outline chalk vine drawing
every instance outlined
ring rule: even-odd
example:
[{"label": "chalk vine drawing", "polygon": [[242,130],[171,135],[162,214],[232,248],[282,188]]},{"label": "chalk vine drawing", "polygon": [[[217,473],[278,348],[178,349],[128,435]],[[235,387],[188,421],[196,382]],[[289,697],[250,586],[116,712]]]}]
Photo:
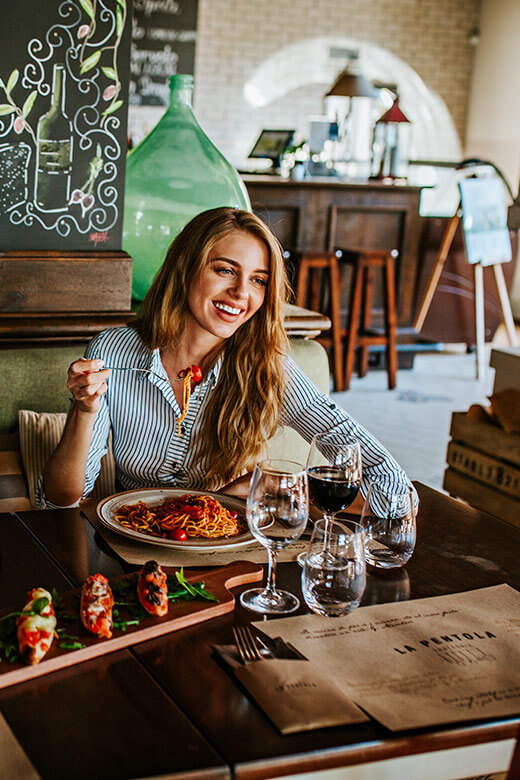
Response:
[{"label": "chalk vine drawing", "polygon": [[[34,38],[27,45],[29,60],[21,72],[16,67],[5,79],[0,77],[0,141],[10,135],[9,143],[0,144],[0,213],[9,213],[10,223],[31,227],[36,222],[46,230],[67,236],[74,230],[81,234],[109,230],[118,220],[117,163],[125,153],[115,134],[122,124],[118,112],[125,103],[120,97],[121,87],[118,65],[118,52],[127,17],[127,0],[82,0],[64,0],[56,10],[60,20],[49,28],[41,40]],[[32,158],[34,166],[33,188],[27,183]],[[83,164],[74,166],[75,157],[80,150],[83,154]],[[35,104],[46,111],[35,119]],[[84,182],[72,190],[75,176]],[[73,115],[67,114],[67,104],[74,105]],[[67,101],[69,91],[74,94],[74,100]],[[19,135],[20,142],[12,142]]]}]

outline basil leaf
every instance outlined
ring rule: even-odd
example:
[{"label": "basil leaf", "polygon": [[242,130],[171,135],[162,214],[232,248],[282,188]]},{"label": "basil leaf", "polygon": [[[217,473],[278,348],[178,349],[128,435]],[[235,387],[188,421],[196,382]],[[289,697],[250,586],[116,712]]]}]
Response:
[{"label": "basil leaf", "polygon": [[24,615],[41,615],[43,610],[48,606],[50,602],[46,596],[35,599],[30,610],[23,610],[21,614]]}]

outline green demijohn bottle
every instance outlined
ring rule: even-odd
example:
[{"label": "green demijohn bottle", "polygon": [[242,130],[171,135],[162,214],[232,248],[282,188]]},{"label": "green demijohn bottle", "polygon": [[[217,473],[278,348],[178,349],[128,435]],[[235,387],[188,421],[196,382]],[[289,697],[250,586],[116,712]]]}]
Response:
[{"label": "green demijohn bottle", "polygon": [[39,118],[37,129],[37,154],[35,180],[35,203],[38,209],[45,212],[58,212],[67,210],[70,196],[72,157],[72,125],[65,112],[66,85],[65,78],[65,70],[63,65],[53,65],[53,81],[50,110]]},{"label": "green demijohn bottle", "polygon": [[168,246],[189,220],[202,211],[220,206],[233,206],[250,211],[249,198],[239,175],[203,132],[194,115],[191,106],[193,87],[193,76],[180,74],[170,77],[170,106],[153,130],[129,155],[127,160],[123,238],[123,249],[133,257],[133,276],[132,297],[141,302],[165,256]]}]

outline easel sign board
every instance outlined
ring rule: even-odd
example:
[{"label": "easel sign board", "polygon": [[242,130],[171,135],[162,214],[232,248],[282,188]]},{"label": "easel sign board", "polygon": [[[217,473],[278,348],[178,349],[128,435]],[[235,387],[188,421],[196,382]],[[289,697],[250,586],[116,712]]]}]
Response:
[{"label": "easel sign board", "polygon": [[502,182],[497,178],[480,179],[476,178],[468,178],[460,181],[459,185],[463,218],[463,225],[467,257],[470,264],[475,264],[479,263],[484,266],[511,261],[512,254]]}]

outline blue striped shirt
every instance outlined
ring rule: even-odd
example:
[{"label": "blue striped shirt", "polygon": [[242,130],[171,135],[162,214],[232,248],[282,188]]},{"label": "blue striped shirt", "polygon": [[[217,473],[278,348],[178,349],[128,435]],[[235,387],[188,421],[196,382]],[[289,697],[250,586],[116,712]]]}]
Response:
[{"label": "blue striped shirt", "polygon": [[[116,479],[124,490],[160,486],[213,490],[221,487],[217,479],[210,482],[206,479],[207,461],[201,454],[201,442],[197,442],[198,434],[205,418],[209,401],[220,372],[222,357],[194,389],[179,436],[177,421],[181,412],[161,360],[159,350],[150,350],[133,327],[106,329],[91,341],[84,355],[90,359],[102,359],[106,365],[116,367],[132,367],[149,369],[160,376],[139,372],[113,371],[107,381],[108,391],[100,398],[100,407],[96,416],[86,470],[85,496],[90,493],[99,472],[101,459],[107,450],[110,430],[113,435],[113,447],[116,466]],[[404,472],[381,444],[369,433],[316,387],[289,356],[286,362],[286,388],[279,423],[294,428],[309,444],[315,434],[335,428],[340,437],[348,441],[359,439],[362,455],[362,494],[366,495],[370,483],[374,482],[385,488],[403,487],[410,484]],[[37,494],[39,507],[52,506],[45,498],[41,477]]]}]

